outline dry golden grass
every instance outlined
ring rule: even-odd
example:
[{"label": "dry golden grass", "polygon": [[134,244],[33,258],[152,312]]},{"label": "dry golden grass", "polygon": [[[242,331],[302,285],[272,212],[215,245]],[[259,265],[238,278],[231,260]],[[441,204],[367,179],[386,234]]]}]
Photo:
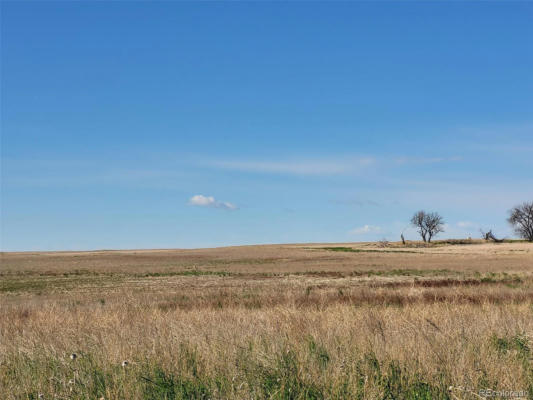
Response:
[{"label": "dry golden grass", "polygon": [[[264,398],[289,399],[344,398],[377,399],[460,399],[479,398],[479,389],[527,391],[533,397],[533,274],[533,245],[526,243],[483,244],[476,243],[465,245],[438,244],[429,248],[395,244],[383,249],[372,243],[251,246],[215,249],[68,253],[5,253],[1,254],[0,285],[0,399],[67,399],[107,399]],[[78,357],[73,361],[68,356],[74,352]]]}]

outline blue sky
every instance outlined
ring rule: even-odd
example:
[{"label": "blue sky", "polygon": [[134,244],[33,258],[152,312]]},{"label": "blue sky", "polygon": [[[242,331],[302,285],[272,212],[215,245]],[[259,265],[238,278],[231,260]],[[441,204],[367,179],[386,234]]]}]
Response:
[{"label": "blue sky", "polygon": [[223,3],[201,2],[2,2],[1,105],[2,145],[1,250],[29,250],[202,247],[259,243],[396,240],[404,229],[407,238],[416,239],[416,233],[407,227],[410,216],[418,209],[441,212],[447,224],[443,237],[478,236],[479,228],[491,228],[499,236],[513,236],[505,221],[509,207],[533,198],[533,3],[527,2],[229,2]]}]

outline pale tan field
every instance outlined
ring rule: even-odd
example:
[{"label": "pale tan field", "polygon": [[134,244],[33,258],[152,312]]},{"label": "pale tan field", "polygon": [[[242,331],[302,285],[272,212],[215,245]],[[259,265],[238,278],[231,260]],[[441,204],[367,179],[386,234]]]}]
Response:
[{"label": "pale tan field", "polygon": [[[533,399],[533,244],[520,242],[491,244],[473,241],[469,244],[437,243],[430,247],[392,243],[386,247],[365,243],[247,246],[212,249],[28,253],[2,253],[0,272],[0,399],[76,399],[180,399],[195,398],[228,399],[336,399],[456,399],[479,398],[481,389],[525,391]],[[68,356],[74,352],[78,357],[73,362]]]}]

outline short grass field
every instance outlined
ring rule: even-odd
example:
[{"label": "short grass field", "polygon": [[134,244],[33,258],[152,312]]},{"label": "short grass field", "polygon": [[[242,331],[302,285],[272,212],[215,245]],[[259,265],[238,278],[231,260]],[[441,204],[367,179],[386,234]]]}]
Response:
[{"label": "short grass field", "polygon": [[478,399],[493,389],[533,399],[533,244],[522,242],[491,244],[479,241],[442,241],[430,246],[366,243],[247,246],[212,249],[25,253],[2,253],[0,271],[0,399],[429,399]]}]

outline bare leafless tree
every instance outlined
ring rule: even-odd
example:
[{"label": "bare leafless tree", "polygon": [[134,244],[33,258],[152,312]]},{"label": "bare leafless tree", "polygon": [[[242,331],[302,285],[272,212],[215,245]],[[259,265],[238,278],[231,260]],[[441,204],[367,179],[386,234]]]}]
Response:
[{"label": "bare leafless tree", "polygon": [[533,201],[531,202],[525,202],[522,204],[513,208],[509,212],[510,216],[507,220],[513,227],[516,234],[521,237],[529,241],[533,241]]},{"label": "bare leafless tree", "polygon": [[441,215],[435,212],[430,213],[426,214],[425,221],[428,237],[428,243],[431,242],[432,237],[437,235],[439,233],[444,231],[444,221]]},{"label": "bare leafless tree", "polygon": [[427,232],[426,227],[424,221],[425,216],[425,212],[423,211],[419,211],[415,213],[411,219],[411,224],[419,229],[418,230],[418,231],[422,238],[425,243],[426,241]]},{"label": "bare leafless tree", "polygon": [[428,213],[422,210],[415,213],[411,219],[411,224],[416,227],[424,242],[430,243],[432,238],[441,232],[444,232],[444,220],[438,213],[434,212]]}]

